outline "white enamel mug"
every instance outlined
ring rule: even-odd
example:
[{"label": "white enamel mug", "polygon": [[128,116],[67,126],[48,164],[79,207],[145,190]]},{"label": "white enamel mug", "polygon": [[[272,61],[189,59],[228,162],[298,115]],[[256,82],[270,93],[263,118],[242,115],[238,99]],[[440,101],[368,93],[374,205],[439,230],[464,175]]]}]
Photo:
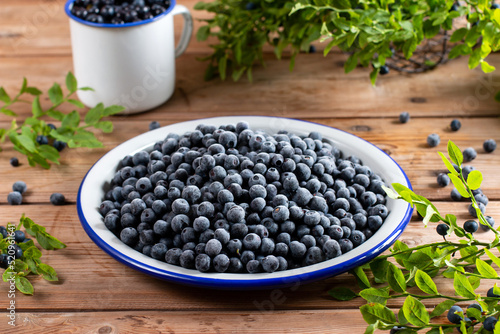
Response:
[{"label": "white enamel mug", "polygon": [[[154,18],[138,22],[119,24],[101,24],[88,22],[74,16],[71,11],[74,0],[66,2],[65,10],[70,19],[70,25],[74,67],[74,73],[81,87],[92,87],[95,91],[78,91],[78,97],[87,107],[92,107],[102,102],[105,106],[116,104],[124,106],[126,110],[122,113],[129,114],[136,113],[152,109],[166,102],[173,95],[175,84],[175,58],[181,55],[186,49],[190,40],[193,29],[193,21],[188,9],[172,0],[171,5],[165,12]],[[180,14],[184,17],[184,28],[178,46],[174,45],[174,29],[173,16]]]}]

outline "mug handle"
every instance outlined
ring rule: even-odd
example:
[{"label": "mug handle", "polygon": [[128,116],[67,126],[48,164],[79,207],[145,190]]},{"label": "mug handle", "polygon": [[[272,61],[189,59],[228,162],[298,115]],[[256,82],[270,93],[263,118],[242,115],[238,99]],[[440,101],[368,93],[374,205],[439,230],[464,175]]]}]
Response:
[{"label": "mug handle", "polygon": [[180,55],[184,53],[190,41],[193,29],[193,20],[191,15],[189,11],[185,6],[176,4],[172,11],[172,15],[176,15],[181,14],[184,19],[184,26],[178,46],[175,49],[175,58],[179,57]]}]

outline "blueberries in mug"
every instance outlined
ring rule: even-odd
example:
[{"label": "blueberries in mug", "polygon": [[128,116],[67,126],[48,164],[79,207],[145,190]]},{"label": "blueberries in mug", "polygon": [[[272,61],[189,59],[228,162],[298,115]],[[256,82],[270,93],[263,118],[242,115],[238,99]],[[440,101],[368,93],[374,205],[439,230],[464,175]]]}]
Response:
[{"label": "blueberries in mug", "polygon": [[71,14],[79,18],[89,22],[101,24],[113,24],[117,25],[134,22],[139,22],[153,18],[167,11],[171,4],[169,0],[134,0],[130,2],[125,2],[118,0],[75,0],[71,9]]}]

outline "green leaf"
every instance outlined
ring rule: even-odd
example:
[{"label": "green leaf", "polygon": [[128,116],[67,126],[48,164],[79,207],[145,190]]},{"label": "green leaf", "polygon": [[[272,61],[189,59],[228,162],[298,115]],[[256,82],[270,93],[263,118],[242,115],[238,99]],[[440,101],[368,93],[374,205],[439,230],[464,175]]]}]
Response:
[{"label": "green leaf", "polygon": [[50,101],[55,105],[59,105],[63,100],[63,93],[61,88],[59,84],[58,83],[54,83],[52,87],[49,89],[48,93]]},{"label": "green leaf", "polygon": [[33,96],[38,96],[42,94],[42,90],[41,92],[38,88],[34,87],[27,87],[25,90],[25,92]]},{"label": "green leaf", "polygon": [[463,155],[460,149],[450,140],[449,139],[447,146],[447,148],[448,154],[452,162],[459,166],[461,166],[463,162]]},{"label": "green leaf", "polygon": [[32,103],[32,112],[33,116],[37,118],[43,115],[43,111],[38,96],[36,96]]},{"label": "green leaf", "polygon": [[498,277],[498,275],[496,271],[488,263],[481,259],[477,258],[475,264],[476,262],[476,267],[479,273],[480,274],[486,278],[493,279]]},{"label": "green leaf", "polygon": [[94,127],[101,130],[105,133],[111,133],[113,130],[113,123],[110,121],[102,121],[95,124],[94,123]]},{"label": "green leaf", "polygon": [[0,113],[2,113],[8,116],[17,116],[17,114],[11,110],[10,109],[2,108],[4,107],[0,108]]},{"label": "green leaf", "polygon": [[9,95],[8,95],[3,87],[0,87],[0,101],[1,101],[7,104],[11,102],[11,99]]},{"label": "green leaf", "polygon": [[376,323],[370,324],[369,325],[366,329],[364,334],[372,334],[376,331],[375,330],[379,328],[379,326],[378,328],[379,323],[378,321],[374,322]]},{"label": "green leaf", "polygon": [[66,77],[66,86],[69,92],[72,93],[76,92],[78,87],[77,81],[75,77],[72,72],[68,72],[67,76]]},{"label": "green leaf", "polygon": [[375,259],[369,263],[370,268],[374,276],[375,282],[381,284],[379,283],[383,283],[387,282],[387,274],[386,276],[388,265],[389,267],[389,262],[385,259]]},{"label": "green leaf", "polygon": [[365,321],[369,324],[373,324],[378,321],[391,324],[396,322],[396,318],[394,313],[388,308],[383,305],[376,303],[371,303],[363,305],[359,308]]},{"label": "green leaf", "polygon": [[41,251],[36,247],[35,246],[31,246],[26,250],[24,251],[23,256],[26,258],[33,258],[37,259],[41,257],[42,255]]},{"label": "green leaf", "polygon": [[74,99],[68,99],[68,102],[79,108],[83,108],[85,107],[83,103],[78,100]]},{"label": "green leaf", "polygon": [[476,295],[471,285],[466,276],[458,272],[455,272],[454,277],[454,286],[456,294],[463,297],[468,298],[476,298]]},{"label": "green leaf", "polygon": [[368,288],[360,291],[359,296],[366,300],[369,303],[378,303],[384,305],[385,305],[389,297],[390,299],[388,290],[383,288],[381,289],[372,288]]},{"label": "green leaf", "polygon": [[467,190],[462,182],[460,178],[453,174],[449,173],[448,174],[455,187],[461,195],[462,197],[469,198],[470,196]]},{"label": "green leaf", "polygon": [[77,128],[80,122],[80,117],[79,113],[75,110],[64,116],[63,120],[62,118],[61,128],[66,129],[72,129]]},{"label": "green leaf", "polygon": [[106,107],[103,112],[103,116],[109,116],[117,114],[126,109],[125,108],[125,107],[118,105],[113,105]]},{"label": "green leaf", "polygon": [[406,283],[404,275],[401,270],[395,265],[391,263],[388,267],[387,276],[387,280],[389,285],[391,289],[397,292],[403,293],[406,289]]},{"label": "green leaf", "polygon": [[407,296],[403,305],[403,310],[405,317],[408,321],[410,323],[416,326],[424,326],[428,324],[430,319],[429,314],[426,309],[424,305],[417,299],[411,296]]},{"label": "green leaf", "polygon": [[417,270],[415,277],[415,281],[418,288],[424,292],[431,295],[438,295],[437,287],[436,286],[432,279],[428,274],[421,270]]},{"label": "green leaf", "polygon": [[24,277],[16,276],[15,281],[15,285],[18,290],[24,294],[32,295],[34,291],[34,289],[32,285],[29,281],[29,280]]},{"label": "green leaf", "polygon": [[458,173],[450,161],[446,157],[442,152],[438,152],[439,155],[441,156],[442,160],[446,166],[450,173],[458,176]]},{"label": "green leaf", "polygon": [[455,305],[455,301],[451,300],[446,300],[438,304],[430,314],[430,316],[431,318],[440,316],[441,315],[446,311],[450,309],[452,307],[451,306]]},{"label": "green leaf", "polygon": [[488,257],[500,268],[500,258],[499,258],[490,251],[487,249],[485,249],[485,252]]},{"label": "green leaf", "polygon": [[376,82],[380,69],[379,68],[375,68],[371,71],[370,76],[370,80],[372,85],[375,86]]},{"label": "green leaf", "polygon": [[225,80],[227,72],[227,61],[228,59],[226,54],[225,56],[220,59],[219,58],[218,68],[221,80]]},{"label": "green leaf", "polygon": [[467,34],[468,30],[467,28],[461,28],[454,31],[450,38],[450,42],[454,43],[455,42],[461,41],[465,36]]},{"label": "green leaf", "polygon": [[85,123],[89,125],[93,125],[97,123],[103,116],[104,111],[104,107],[102,103],[100,103],[95,107],[90,109],[86,114],[84,120]]},{"label": "green leaf", "polygon": [[345,301],[347,301],[355,298],[358,296],[355,292],[348,288],[342,287],[336,287],[328,291],[328,294],[332,297],[338,300]]},{"label": "green leaf", "polygon": [[38,147],[38,151],[40,155],[44,158],[57,164],[59,164],[60,155],[57,149],[52,146],[48,145],[42,145]]},{"label": "green leaf", "polygon": [[78,90],[85,91],[95,91],[93,88],[89,87],[81,87],[79,88],[78,89]]},{"label": "green leaf", "polygon": [[358,284],[359,285],[361,289],[365,289],[371,287],[370,283],[367,276],[361,267],[357,267],[350,271],[348,271],[356,277]]},{"label": "green leaf", "polygon": [[476,320],[481,319],[482,316],[481,311],[473,307],[471,307],[466,310],[466,315],[470,318],[475,318]]},{"label": "green leaf", "polygon": [[477,170],[474,170],[469,173],[469,174],[466,181],[468,185],[471,190],[475,190],[481,187],[481,184],[483,180],[483,177],[481,172]]},{"label": "green leaf", "polygon": [[58,281],[58,277],[56,272],[53,267],[44,263],[40,263],[38,266],[39,273],[42,274],[43,278],[49,281]]},{"label": "green leaf", "polygon": [[26,258],[26,262],[28,266],[28,267],[33,274],[38,274],[37,265],[34,259],[28,258],[27,260]]},{"label": "green leaf", "polygon": [[490,73],[496,70],[497,69],[493,66],[489,64],[485,61],[481,61],[483,62],[480,62],[482,71],[485,73]]},{"label": "green leaf", "polygon": [[357,54],[352,54],[347,60],[344,65],[345,74],[346,73],[348,73],[355,69],[357,65],[358,61]]},{"label": "green leaf", "polygon": [[471,55],[470,55],[468,63],[469,69],[473,69],[478,66],[481,60],[480,52],[481,52],[479,48],[475,48],[477,49],[474,49]]},{"label": "green leaf", "polygon": [[206,40],[208,37],[210,33],[210,27],[207,25],[203,26],[201,26],[198,30],[196,36],[197,40],[201,42]]},{"label": "green leaf", "polygon": [[47,250],[53,249],[52,248],[50,242],[46,234],[42,232],[38,232],[37,231],[36,236],[37,241],[41,247]]}]

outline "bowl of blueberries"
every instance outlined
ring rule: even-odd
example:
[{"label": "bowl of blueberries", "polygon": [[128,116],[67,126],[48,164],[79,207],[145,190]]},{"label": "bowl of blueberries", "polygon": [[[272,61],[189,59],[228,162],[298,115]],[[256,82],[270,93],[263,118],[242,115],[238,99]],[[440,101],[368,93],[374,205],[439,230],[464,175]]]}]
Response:
[{"label": "bowl of blueberries", "polygon": [[111,150],[92,166],[81,183],[77,200],[78,214],[84,230],[97,245],[115,259],[135,269],[158,278],[183,284],[216,289],[253,289],[274,288],[307,283],[335,276],[368,262],[392,245],[401,234],[410,220],[413,211],[408,203],[387,198],[382,186],[397,182],[411,188],[411,184],[402,168],[386,153],[372,144],[352,134],[323,125],[300,120],[262,116],[235,116],[193,120],[158,128],[133,138]]}]

